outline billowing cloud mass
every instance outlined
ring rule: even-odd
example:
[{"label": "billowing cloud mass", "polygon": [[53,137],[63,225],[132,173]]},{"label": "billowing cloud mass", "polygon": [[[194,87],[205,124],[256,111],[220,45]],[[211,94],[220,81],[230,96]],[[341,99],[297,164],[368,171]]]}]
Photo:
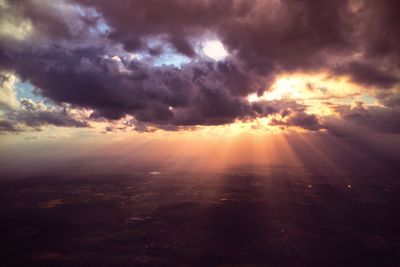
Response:
[{"label": "billowing cloud mass", "polygon": [[[295,73],[321,73],[333,79],[346,78],[350,83],[361,88],[377,99],[374,103],[357,107],[346,104],[327,105],[341,119],[357,123],[378,131],[399,133],[399,89],[400,35],[398,31],[400,9],[398,1],[342,0],[299,1],[289,0],[250,1],[244,0],[225,0],[219,1],[201,0],[191,1],[173,0],[157,1],[124,0],[112,1],[72,0],[68,1],[4,0],[0,2],[0,70],[12,74],[36,87],[35,93],[53,103],[53,108],[44,110],[25,99],[21,104],[6,86],[2,86],[0,105],[3,112],[0,130],[17,131],[17,123],[34,128],[43,125],[86,127],[94,120],[104,119],[114,121],[129,116],[134,118],[133,128],[140,131],[149,131],[149,126],[169,130],[202,125],[218,125],[271,116],[270,125],[298,127],[314,131],[330,128],[323,125],[327,115],[308,110],[310,104],[296,99],[263,99],[259,101],[249,101],[248,96],[253,94],[260,96],[271,90],[278,77]],[[207,40],[218,40],[227,51],[226,57],[216,60],[206,55],[201,46]],[[84,118],[76,118],[66,109],[90,109],[91,115]],[[318,88],[326,94],[330,88]],[[11,101],[3,104],[6,94]]]},{"label": "billowing cloud mass", "polygon": [[69,107],[65,105],[63,106],[57,106],[47,105],[42,102],[36,102],[30,99],[24,99],[18,100],[17,98],[15,89],[16,77],[12,75],[4,73],[0,73],[0,97],[0,132],[18,132],[28,130],[41,130],[41,126],[50,125],[66,127],[89,127],[89,125],[86,121],[77,119],[72,117],[69,111]]}]

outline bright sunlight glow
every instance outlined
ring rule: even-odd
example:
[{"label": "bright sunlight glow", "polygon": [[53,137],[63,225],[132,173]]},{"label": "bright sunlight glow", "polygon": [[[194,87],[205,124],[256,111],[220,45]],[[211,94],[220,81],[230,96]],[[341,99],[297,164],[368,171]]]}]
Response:
[{"label": "bright sunlight glow", "polygon": [[203,52],[209,57],[217,61],[222,60],[228,55],[227,51],[226,50],[221,42],[217,40],[207,40],[209,41],[205,41],[203,45]]}]

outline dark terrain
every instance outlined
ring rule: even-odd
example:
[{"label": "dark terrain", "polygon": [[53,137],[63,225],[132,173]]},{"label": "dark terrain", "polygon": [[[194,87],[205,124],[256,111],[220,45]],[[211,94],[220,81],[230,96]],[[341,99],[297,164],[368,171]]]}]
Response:
[{"label": "dark terrain", "polygon": [[391,171],[378,173],[365,171],[349,171],[340,175],[332,171],[304,168],[242,166],[222,172],[197,173],[161,170],[128,174],[86,175],[55,175],[9,179],[3,178],[0,182],[0,224],[1,266],[200,266],[400,266],[400,195],[399,172]]}]

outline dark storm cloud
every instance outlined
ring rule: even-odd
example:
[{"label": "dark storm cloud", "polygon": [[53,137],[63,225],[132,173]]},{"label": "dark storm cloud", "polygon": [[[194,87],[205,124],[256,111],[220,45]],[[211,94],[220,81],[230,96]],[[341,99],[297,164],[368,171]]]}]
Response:
[{"label": "dark storm cloud", "polygon": [[68,1],[45,1],[23,0],[6,0],[5,5],[0,7],[0,17],[6,18],[8,22],[16,25],[20,24],[22,20],[28,21],[34,26],[34,30],[32,38],[40,42],[43,41],[54,41],[69,40],[88,33],[89,27],[94,25],[97,23],[98,17],[92,14],[81,12],[82,13],[72,12],[72,7],[66,3]]},{"label": "dark storm cloud", "polygon": [[[29,81],[39,88],[40,94],[58,103],[71,103],[80,107],[95,109],[92,118],[104,117],[112,120],[122,118],[126,113],[135,116],[139,121],[160,124],[187,125],[203,124],[208,125],[229,123],[238,118],[254,115],[253,108],[243,97],[237,95],[241,87],[253,88],[257,89],[263,86],[258,77],[245,74],[237,62],[233,61],[227,61],[222,63],[206,62],[197,62],[188,64],[182,69],[169,66],[155,68],[139,61],[126,61],[100,56],[102,52],[101,48],[68,50],[56,46],[50,48],[25,51],[26,55],[18,53],[10,56],[14,68],[22,78]],[[30,64],[23,64],[28,56]],[[122,67],[125,71],[119,71]]]},{"label": "dark storm cloud", "polygon": [[298,111],[292,112],[291,110],[287,110],[283,112],[282,113],[282,119],[273,118],[271,121],[271,125],[289,127],[287,126],[292,126],[301,128],[306,129],[312,131],[317,131],[324,128],[324,127],[321,123],[316,115],[312,114],[308,114],[303,111]]},{"label": "dark storm cloud", "polygon": [[338,75],[346,75],[346,74],[350,76],[353,82],[363,85],[368,86],[375,86],[379,88],[389,88],[393,86],[399,82],[399,78],[393,75],[391,75],[386,72],[380,70],[371,64],[367,64],[358,62],[350,62],[350,63],[340,66],[335,69],[335,73]]},{"label": "dark storm cloud", "polygon": [[400,2],[393,0],[384,0],[378,1],[370,0],[362,1],[360,13],[362,17],[362,26],[361,28],[364,48],[367,56],[381,61],[384,58],[394,63],[399,67],[400,51],[400,36],[398,28],[400,24]]},{"label": "dark storm cloud", "polygon": [[76,3],[96,8],[105,18],[111,28],[110,37],[111,39],[122,43],[127,50],[134,51],[145,48],[146,44],[143,38],[159,35],[163,35],[165,40],[173,45],[177,51],[188,56],[194,56],[195,52],[189,39],[198,35],[202,34],[205,29],[212,29],[227,20],[242,16],[249,8],[249,3],[243,2],[237,2],[229,0],[213,1],[189,1],[173,0],[159,1],[155,0],[143,1],[112,1],[103,0],[99,1],[85,0],[77,0]]},{"label": "dark storm cloud", "polygon": [[244,1],[225,0],[221,1],[188,1],[172,0],[160,1],[152,0],[143,2],[134,0],[110,1],[75,0],[77,3],[96,8],[104,17],[111,27],[110,38],[123,44],[126,49],[132,51],[143,49],[145,44],[145,38],[159,35],[163,36],[166,42],[170,42],[178,52],[191,57],[195,56],[193,45],[190,40],[202,36],[208,32],[214,32],[219,36],[231,52],[235,51],[240,59],[245,62],[248,69],[266,75],[277,69],[289,70],[311,68],[319,68],[324,61],[327,52],[342,52],[350,49],[351,43],[349,36],[352,30],[352,15],[346,1],[309,1]]},{"label": "dark storm cloud", "polygon": [[[286,109],[275,103],[248,103],[246,97],[250,93],[262,94],[280,72],[329,70],[336,74],[350,76],[354,82],[364,85],[388,88],[399,83],[395,74],[398,62],[392,60],[398,53],[398,34],[396,30],[397,17],[393,1],[344,1],[338,0],[304,1],[282,0],[261,1],[231,0],[213,1],[151,0],[147,1],[125,0],[114,1],[72,0],[40,5],[35,1],[8,1],[9,8],[4,11],[31,21],[34,30],[33,37],[22,42],[0,36],[0,68],[13,71],[24,80],[29,81],[37,87],[40,94],[59,104],[68,103],[73,106],[93,109],[92,119],[103,117],[114,121],[129,114],[141,122],[167,127],[222,124],[282,112]],[[128,52],[146,53],[156,57],[163,53],[167,45],[193,60],[177,68],[170,66],[155,67],[149,61],[129,59]],[[217,36],[231,54],[227,59],[219,62],[209,61],[200,54],[196,46],[202,39]],[[291,120],[285,122],[291,125],[312,129],[320,129],[317,118],[299,113],[292,113]],[[388,29],[379,38],[377,27]],[[154,46],[152,39],[156,38],[162,44]],[[357,62],[351,58],[356,53],[360,55]],[[99,21],[104,21],[102,31],[100,26]],[[98,33],[94,36],[90,35],[91,30]],[[378,56],[387,60],[381,62]]]},{"label": "dark storm cloud", "polygon": [[392,108],[377,106],[367,106],[362,102],[358,102],[351,106],[346,105],[338,106],[336,109],[339,113],[342,119],[345,121],[351,122],[364,127],[375,130],[375,131],[385,133],[400,133],[400,110],[397,108]]},{"label": "dark storm cloud", "polygon": [[287,120],[287,125],[300,127],[306,129],[315,131],[321,129],[322,127],[316,115],[312,114],[308,114],[303,112],[298,112],[289,116]]},{"label": "dark storm cloud", "polygon": [[382,97],[379,97],[381,103],[387,107],[392,108],[400,108],[400,93],[396,93],[398,94],[390,94],[386,96]]}]

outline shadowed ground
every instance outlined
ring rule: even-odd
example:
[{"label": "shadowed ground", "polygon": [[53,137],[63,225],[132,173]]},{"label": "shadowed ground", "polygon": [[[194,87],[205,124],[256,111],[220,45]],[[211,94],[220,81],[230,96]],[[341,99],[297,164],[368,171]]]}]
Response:
[{"label": "shadowed ground", "polygon": [[29,265],[58,266],[149,266],[160,265],[195,266],[400,266],[400,214],[398,210],[400,195],[398,173],[347,172],[345,176],[310,168],[303,168],[243,166],[222,172],[197,173],[162,170],[129,174],[102,175],[33,177],[1,181],[0,227],[1,231],[1,266]]}]

